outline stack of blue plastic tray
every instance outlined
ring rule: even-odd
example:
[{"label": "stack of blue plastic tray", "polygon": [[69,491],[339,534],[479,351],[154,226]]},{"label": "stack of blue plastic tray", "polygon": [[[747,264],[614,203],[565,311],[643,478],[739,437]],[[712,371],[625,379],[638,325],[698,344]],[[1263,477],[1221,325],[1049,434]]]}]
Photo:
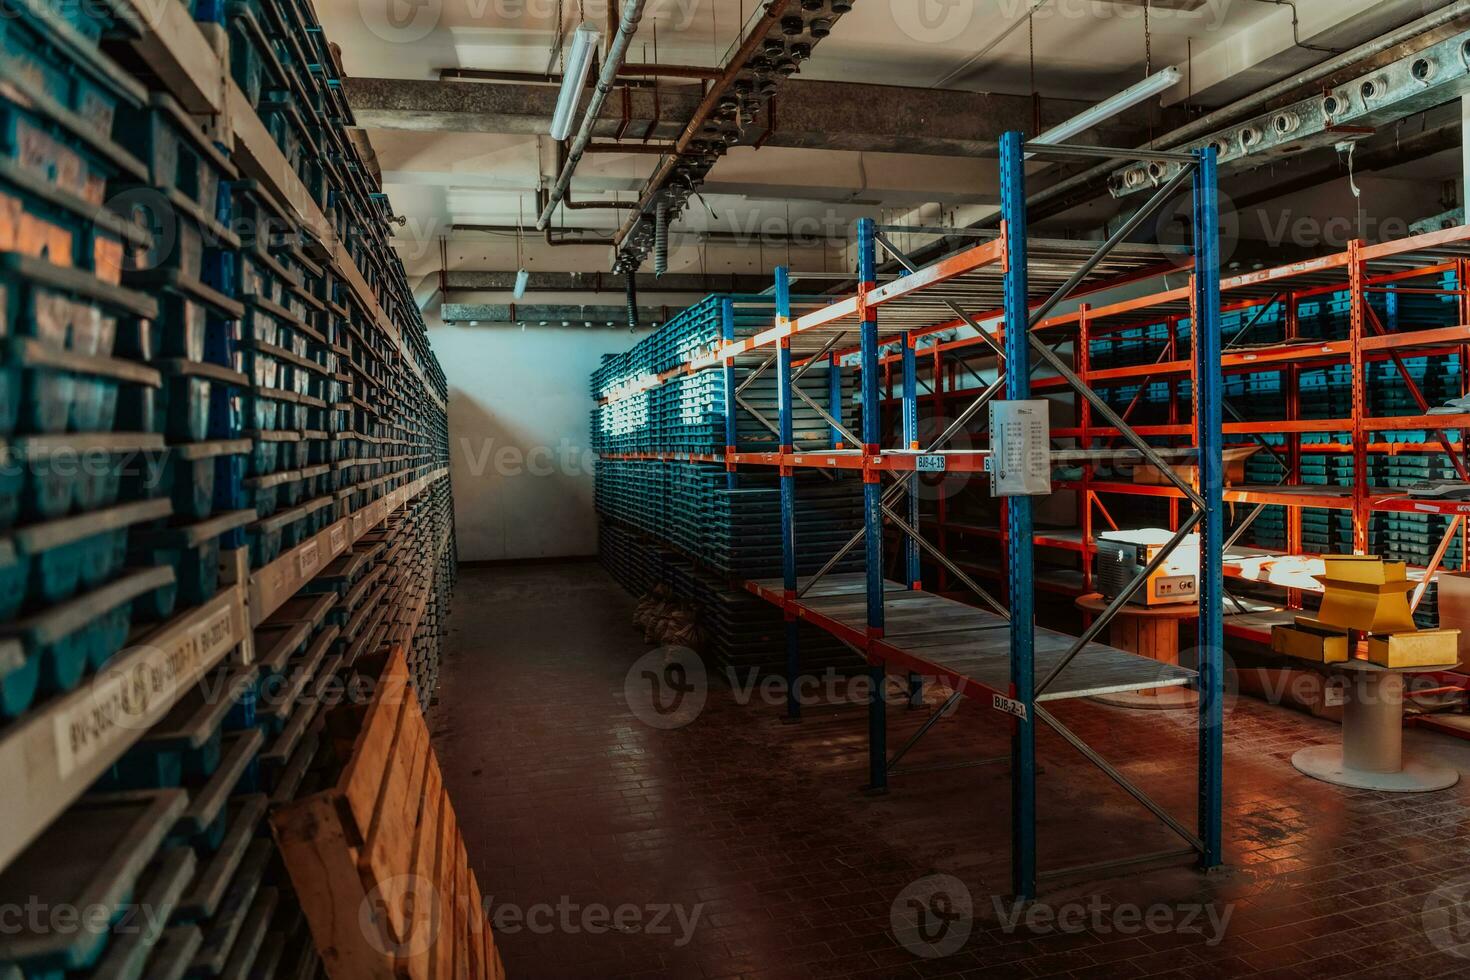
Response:
[{"label": "stack of blue plastic tray", "polygon": [[[1419,415],[1423,412],[1398,367],[1392,362],[1370,364],[1367,369],[1367,394],[1370,414],[1376,418],[1400,415]],[[1457,355],[1430,357],[1403,358],[1403,365],[1431,409],[1462,394],[1460,361]]]},{"label": "stack of blue plastic tray", "polygon": [[168,568],[126,569],[130,543],[137,529],[170,514],[166,491],[150,470],[164,451],[157,410],[162,378],[154,366],[151,323],[159,316],[159,302],[131,278],[136,257],[158,246],[157,229],[143,229],[107,207],[110,189],[147,180],[149,167],[111,137],[122,114],[142,107],[147,93],[96,48],[106,18],[103,11],[22,3],[0,20],[0,234],[0,443],[7,461],[0,469],[0,642],[10,648],[0,662],[0,724],[41,700],[70,691],[124,646],[136,603],[173,581]]},{"label": "stack of blue plastic tray", "polygon": [[1351,329],[1351,303],[1349,293],[1345,290],[1332,294],[1300,301],[1297,308],[1298,332],[1300,337],[1321,340],[1347,339]]},{"label": "stack of blue plastic tray", "polygon": [[1367,295],[1368,302],[1385,328],[1391,332],[1455,325],[1460,319],[1458,305],[1461,300],[1457,276],[1453,270],[1443,270],[1432,277],[1423,276],[1370,291]]},{"label": "stack of blue plastic tray", "polygon": [[[730,577],[753,579],[780,574],[782,555],[780,491],[776,476],[742,471],[737,489],[728,489],[724,468],[695,464],[671,464],[667,483],[671,496],[669,541],[713,570]],[[797,477],[795,527],[798,549],[798,575],[818,570],[862,525],[862,483],[855,478],[829,480],[814,472],[802,472]],[[861,549],[854,549],[842,564],[844,568],[861,568]]]},{"label": "stack of blue plastic tray", "polygon": [[1302,484],[1312,486],[1352,487],[1354,480],[1355,468],[1352,454],[1337,453],[1313,453],[1307,452],[1302,454],[1300,466]]},{"label": "stack of blue plastic tray", "polygon": [[1303,548],[1309,552],[1323,554],[1351,554],[1353,550],[1352,514],[1346,511],[1317,508],[1302,508],[1303,535]]},{"label": "stack of blue plastic tray", "polygon": [[[726,447],[725,374],[718,368],[672,377],[663,384],[616,398],[595,408],[591,419],[594,451],[609,454],[656,452],[724,453]],[[751,381],[739,395],[745,406],[736,406],[736,446],[739,451],[774,451],[780,443],[772,427],[778,423],[778,381],[774,371],[768,369]],[[833,409],[828,366],[812,368],[797,383],[797,387],[825,411],[853,428],[855,415],[850,372],[841,378],[840,405]],[[827,446],[833,441],[833,430],[812,407],[798,397],[793,402],[793,435],[797,446]],[[736,385],[744,384],[755,369],[741,368],[736,371]]]},{"label": "stack of blue plastic tray", "polygon": [[1287,408],[1283,374],[1269,371],[1246,374],[1228,374],[1225,379],[1225,398],[1238,410],[1249,413],[1249,418],[1261,420],[1286,417]]},{"label": "stack of blue plastic tray", "polygon": [[[1253,522],[1241,542],[1262,548],[1281,549],[1287,546],[1286,508],[1278,506],[1267,507]],[[1249,457],[1245,464],[1245,483],[1249,485],[1270,487],[1280,483],[1285,473],[1277,458],[1262,449]],[[1235,505],[1232,516],[1241,520],[1253,511],[1255,507]],[[1284,444],[1284,438],[1276,433],[1262,437],[1267,443],[1280,449]]]},{"label": "stack of blue plastic tray", "polygon": [[[599,530],[599,560],[617,582],[634,595],[645,596],[662,587],[672,599],[686,604],[696,612],[695,620],[705,653],[715,668],[734,672],[733,680],[744,683],[752,670],[757,675],[776,672],[784,667],[784,619],[777,608],[681,555],[611,521],[602,521]],[[826,669],[851,670],[860,665],[860,660],[831,635],[801,623],[802,668],[807,672]]]},{"label": "stack of blue plastic tray", "polygon": [[[188,116],[164,94],[151,66],[134,78],[98,48],[104,36],[121,49],[139,26],[110,19],[126,5],[14,3],[0,21],[0,453],[10,464],[0,469],[0,727],[17,738],[51,724],[33,716],[103,669],[129,641],[147,643],[155,622],[218,596],[222,549],[250,545],[259,565],[345,514],[448,462],[448,421],[426,394],[448,395],[402,265],[388,241],[385,198],[347,136],[352,121],[336,60],[306,0],[257,0],[233,6],[196,0],[185,5],[195,17],[228,25],[230,72],[333,230],[374,294],[376,309],[315,262],[324,234],[305,235],[282,201],[301,199],[240,180],[230,159],[237,105],[213,118]],[[267,807],[333,781],[321,720],[339,628],[317,594],[287,599],[255,632],[256,662],[218,664],[147,732],[126,732],[99,697],[94,752],[129,746],[95,785],[0,873],[0,906],[33,901],[110,913],[101,928],[0,930],[0,978],[314,977],[314,945],[263,823]],[[399,553],[393,573],[437,576],[411,652],[417,667],[437,639],[454,563],[448,482],[402,506],[388,523],[450,543],[440,552]],[[156,669],[189,671],[198,651],[181,644],[164,665],[129,673],[126,700],[174,689]],[[406,597],[399,591],[364,602],[386,616]],[[203,622],[218,630],[222,608]]]},{"label": "stack of blue plastic tray", "polygon": [[1352,414],[1351,365],[1339,364],[1326,367],[1305,370],[1300,374],[1299,405],[1300,417],[1304,419],[1346,419]]},{"label": "stack of blue plastic tray", "polygon": [[598,512],[632,528],[663,540],[669,540],[670,489],[668,475],[671,464],[657,460],[638,460],[628,461],[605,459],[598,462],[594,499]]},{"label": "stack of blue plastic tray", "polygon": [[136,564],[172,566],[176,583],[153,593],[136,611],[150,618],[166,618],[178,607],[191,607],[209,600],[219,590],[219,555],[222,546],[235,547],[252,514],[237,487],[249,448],[232,409],[249,383],[239,355],[242,305],[237,301],[233,265],[241,241],[230,227],[234,214],[230,187],[238,175],[225,153],[204,129],[208,124],[188,116],[166,95],[154,92],[144,106],[121,113],[117,124],[120,138],[148,163],[148,182],[120,181],[113,194],[158,230],[154,248],[142,259],[142,267],[124,274],[160,298],[154,357],[164,382],[155,405],[158,426],[170,443],[161,471],[174,503],[173,515],[134,537],[130,556]]},{"label": "stack of blue plastic tray", "polygon": [[[1369,535],[1369,545],[1372,552],[1392,560],[1404,561],[1419,567],[1427,567],[1442,540],[1450,519],[1436,515],[1389,513],[1377,513],[1372,516]],[[1457,533],[1452,539],[1441,563],[1442,567],[1460,567],[1462,553],[1461,536]]]}]

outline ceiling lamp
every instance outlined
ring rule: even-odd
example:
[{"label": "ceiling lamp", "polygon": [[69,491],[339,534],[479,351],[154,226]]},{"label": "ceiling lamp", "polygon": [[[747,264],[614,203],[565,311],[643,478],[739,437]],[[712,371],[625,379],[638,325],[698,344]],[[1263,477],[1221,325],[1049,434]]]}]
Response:
[{"label": "ceiling lamp", "polygon": [[572,125],[573,117],[588,77],[593,57],[600,43],[601,37],[597,29],[584,22],[573,33],[571,47],[565,64],[559,93],[550,128],[550,136],[559,141],[568,138]]},{"label": "ceiling lamp", "polygon": [[1177,68],[1168,67],[1148,77],[1139,83],[1096,105],[1029,141],[1038,144],[1061,144],[1140,103],[1160,94],[1179,83],[1182,75]]}]

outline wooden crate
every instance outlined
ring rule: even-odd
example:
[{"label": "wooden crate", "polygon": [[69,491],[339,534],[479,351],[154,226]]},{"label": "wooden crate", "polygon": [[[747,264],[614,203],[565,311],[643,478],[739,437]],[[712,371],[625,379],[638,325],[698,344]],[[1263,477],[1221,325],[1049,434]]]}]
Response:
[{"label": "wooden crate", "polygon": [[400,649],[388,657],[370,704],[349,720],[340,713],[329,727],[341,743],[351,742],[350,752],[336,787],[279,808],[271,816],[273,831],[329,977],[335,980],[502,978],[504,974],[455,816]]}]

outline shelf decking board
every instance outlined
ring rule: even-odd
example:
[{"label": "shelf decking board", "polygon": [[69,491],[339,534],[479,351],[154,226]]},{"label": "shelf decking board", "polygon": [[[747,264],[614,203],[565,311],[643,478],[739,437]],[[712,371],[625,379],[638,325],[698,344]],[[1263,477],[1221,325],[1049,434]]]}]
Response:
[{"label": "shelf decking board", "polygon": [[250,585],[250,614],[252,627],[259,625],[334,559],[349,550],[355,542],[408,502],[448,475],[448,469],[440,469],[393,490],[350,515],[336,522],[282,554],[252,575]]},{"label": "shelf decking board", "polygon": [[[861,573],[829,574],[805,597],[789,601],[798,616],[864,651],[870,661],[945,679],[971,697],[1008,696],[1010,672],[1010,635],[1006,619],[967,604],[889,582],[884,584],[885,628],[882,637],[867,637],[866,579]],[[1094,642],[1085,647],[1037,700],[1050,701],[1191,684],[1196,673]],[[1076,637],[1036,627],[1036,677],[1045,677],[1075,642]],[[763,579],[746,583],[751,592],[784,609],[788,605],[781,579]]]}]

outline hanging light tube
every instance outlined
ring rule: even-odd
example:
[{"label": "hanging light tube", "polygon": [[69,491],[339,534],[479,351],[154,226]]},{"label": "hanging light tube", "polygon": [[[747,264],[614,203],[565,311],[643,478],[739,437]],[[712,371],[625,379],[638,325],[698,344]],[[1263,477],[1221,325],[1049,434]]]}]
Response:
[{"label": "hanging light tube", "polygon": [[513,288],[513,297],[517,302],[523,298],[527,288],[529,279],[529,274],[522,257],[523,221],[524,213],[522,196],[518,195],[518,219],[516,229],[516,262],[518,269]]},{"label": "hanging light tube", "polygon": [[600,43],[601,37],[600,32],[585,21],[574,31],[562,78],[561,85],[550,128],[551,137],[559,141],[566,139],[570,133],[575,112],[588,77],[593,57]]},{"label": "hanging light tube", "polygon": [[1104,101],[1093,106],[1031,140],[1035,144],[1055,145],[1065,143],[1072,138],[1120,114],[1130,108],[1162,93],[1180,82],[1182,75],[1176,67],[1168,67],[1146,78],[1137,84]]}]

